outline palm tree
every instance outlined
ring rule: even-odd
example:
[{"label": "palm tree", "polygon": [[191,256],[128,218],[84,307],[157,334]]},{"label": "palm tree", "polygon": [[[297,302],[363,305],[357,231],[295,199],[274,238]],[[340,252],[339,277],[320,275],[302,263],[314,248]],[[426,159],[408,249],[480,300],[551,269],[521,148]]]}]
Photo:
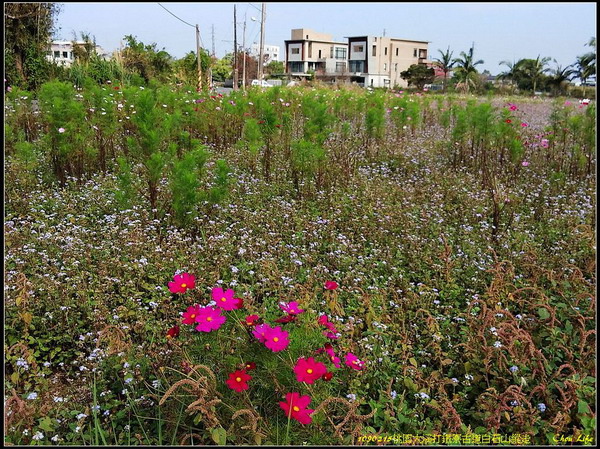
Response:
[{"label": "palm tree", "polygon": [[474,49],[474,45],[472,45],[468,53],[462,52],[460,54],[460,58],[456,58],[452,61],[457,65],[456,73],[458,78],[465,83],[466,88],[468,93],[469,89],[469,85],[474,83],[473,79],[473,74],[478,73],[476,67],[476,66],[485,62],[481,60],[474,61],[474,55],[473,57]]},{"label": "palm tree", "polygon": [[588,78],[596,73],[596,69],[595,64],[596,57],[594,53],[590,53],[580,56],[578,56],[575,65],[575,74],[580,80],[583,87],[583,95],[585,98],[585,93],[587,81]]},{"label": "palm tree", "polygon": [[498,78],[502,80],[504,79],[509,80],[513,83],[517,73],[516,74],[517,70],[518,61],[517,63],[508,61],[509,60],[499,61],[499,65],[506,65],[508,68],[508,70],[499,74]]},{"label": "palm tree", "polygon": [[555,59],[553,63],[557,64],[556,68],[552,69],[550,72],[551,78],[550,76],[549,82],[555,91],[555,93],[561,93],[564,89],[564,83],[567,81],[571,81],[572,77],[576,74],[576,70],[572,69],[573,65],[570,65],[564,68],[559,65]]},{"label": "palm tree", "polygon": [[448,47],[447,51],[445,53],[438,49],[438,51],[442,58],[435,58],[435,64],[444,74],[443,90],[446,91],[446,85],[448,74],[454,65],[455,64],[452,60],[452,56],[453,54]]},{"label": "palm tree", "polygon": [[531,59],[524,59],[520,61],[517,65],[519,70],[524,76],[528,77],[532,84],[532,88],[534,95],[537,90],[539,83],[543,78],[545,73],[549,70],[545,67],[551,59],[550,57],[545,57],[540,59],[539,54],[535,60]]}]

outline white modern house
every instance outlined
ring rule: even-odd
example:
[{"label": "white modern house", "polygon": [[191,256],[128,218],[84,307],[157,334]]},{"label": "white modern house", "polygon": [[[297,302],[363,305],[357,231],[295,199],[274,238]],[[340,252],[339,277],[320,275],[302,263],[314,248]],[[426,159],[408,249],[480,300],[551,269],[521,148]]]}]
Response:
[{"label": "white modern house", "polygon": [[[63,40],[50,42],[50,48],[47,53],[46,59],[51,62],[69,67],[75,60],[74,51],[74,44],[82,46],[86,44],[84,41],[75,41],[77,42]],[[96,45],[95,50],[96,52],[102,59],[107,60],[111,58],[111,54],[98,45]]]}]

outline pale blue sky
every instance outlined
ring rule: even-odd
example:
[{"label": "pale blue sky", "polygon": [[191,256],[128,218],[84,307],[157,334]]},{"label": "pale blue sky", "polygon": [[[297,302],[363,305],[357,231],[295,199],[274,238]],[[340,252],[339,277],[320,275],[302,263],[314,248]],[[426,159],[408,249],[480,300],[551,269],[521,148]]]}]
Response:
[{"label": "pale blue sky", "polygon": [[[412,3],[266,2],[265,45],[279,45],[284,58],[284,40],[290,39],[291,28],[307,28],[333,35],[337,41],[349,36],[370,35],[381,36],[385,30],[386,36],[399,38],[429,41],[430,59],[440,57],[438,50],[450,49],[457,58],[462,50],[466,52],[474,41],[476,58],[486,61],[477,68],[496,74],[507,68],[499,65],[499,61],[550,56],[564,67],[575,62],[577,56],[591,50],[586,44],[592,36],[596,36],[596,2],[544,3]],[[179,21],[156,3],[62,3],[62,9],[57,18],[58,37],[71,40],[74,32],[87,32],[94,36],[98,44],[110,51],[118,48],[124,35],[131,34],[146,44],[155,43],[177,58],[195,49],[195,29]],[[260,20],[260,2],[248,3],[160,3],[171,12],[192,25],[199,24],[203,46],[210,52],[212,47],[211,25],[215,28],[214,39],[217,58],[233,50],[233,6],[237,4],[238,41],[241,46],[243,23],[246,14],[246,46],[259,41],[259,23],[251,20],[252,16]]]}]

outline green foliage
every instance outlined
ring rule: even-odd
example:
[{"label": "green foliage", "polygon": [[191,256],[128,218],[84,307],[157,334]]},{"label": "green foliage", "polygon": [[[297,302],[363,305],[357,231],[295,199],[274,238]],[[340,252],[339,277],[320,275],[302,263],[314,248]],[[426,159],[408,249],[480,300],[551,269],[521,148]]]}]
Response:
[{"label": "green foliage", "polygon": [[60,5],[56,3],[8,3],[4,9],[5,31],[4,39],[5,75],[8,85],[22,88],[26,90],[34,90],[40,87],[48,78],[50,71],[50,65],[46,58],[47,47],[54,28],[54,22],[60,11]]},{"label": "green foliage", "polygon": [[415,86],[418,90],[422,90],[425,84],[431,84],[435,78],[435,72],[433,68],[430,68],[422,64],[413,64],[406,70],[400,73],[401,78],[407,81],[409,86]]},{"label": "green foliage", "polygon": [[170,186],[172,198],[171,204],[173,208],[175,221],[180,227],[190,223],[194,219],[201,196],[199,191],[201,178],[204,166],[208,157],[208,153],[203,146],[197,146],[195,149],[186,153],[180,158],[174,161],[170,177]]}]

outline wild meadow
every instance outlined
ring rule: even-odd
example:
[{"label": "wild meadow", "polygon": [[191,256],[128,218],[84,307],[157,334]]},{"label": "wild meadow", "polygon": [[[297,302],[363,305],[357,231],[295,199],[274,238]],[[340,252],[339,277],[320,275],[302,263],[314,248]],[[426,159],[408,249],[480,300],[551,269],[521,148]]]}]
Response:
[{"label": "wild meadow", "polygon": [[378,438],[395,436],[469,435],[480,440],[494,434],[532,444],[592,443],[596,428],[596,232],[596,106],[564,98],[494,97],[323,87],[253,89],[220,96],[177,85],[124,86],[117,82],[79,87],[53,80],[34,93],[12,88],[5,100],[5,443],[60,445],[177,445],[200,444],[303,445],[376,444]]}]

